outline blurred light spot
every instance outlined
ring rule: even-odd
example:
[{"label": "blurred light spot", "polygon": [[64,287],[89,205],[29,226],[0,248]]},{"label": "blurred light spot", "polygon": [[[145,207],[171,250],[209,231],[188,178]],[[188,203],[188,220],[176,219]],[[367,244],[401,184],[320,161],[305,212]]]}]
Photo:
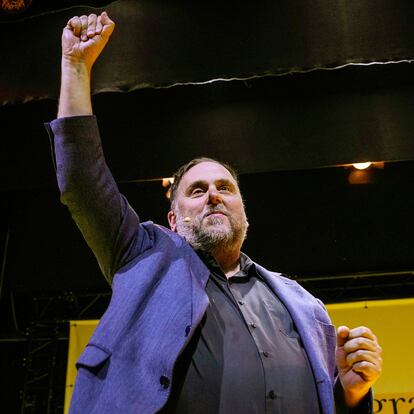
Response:
[{"label": "blurred light spot", "polygon": [[364,162],[362,163],[354,163],[353,166],[355,169],[360,170],[364,170],[368,168],[372,165],[372,162]]},{"label": "blurred light spot", "polygon": [[170,199],[171,197],[171,185],[174,181],[174,178],[172,177],[168,177],[166,178],[162,178],[162,185],[164,188],[168,188],[167,189],[166,195],[165,193],[167,199]]},{"label": "blurred light spot", "polygon": [[165,188],[170,187],[174,180],[173,177],[166,177],[168,178],[163,178],[162,181],[162,186]]}]

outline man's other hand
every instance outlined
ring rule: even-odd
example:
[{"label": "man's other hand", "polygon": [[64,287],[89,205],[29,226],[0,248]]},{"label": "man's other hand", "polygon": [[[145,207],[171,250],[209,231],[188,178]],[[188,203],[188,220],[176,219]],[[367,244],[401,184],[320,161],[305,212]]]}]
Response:
[{"label": "man's other hand", "polygon": [[336,361],[338,369],[340,381],[344,390],[345,400],[349,408],[357,405],[368,392],[371,387],[381,374],[382,368],[382,359],[381,357],[382,349],[379,345],[376,337],[368,327],[360,327],[352,329],[345,326],[340,326],[337,331]]}]

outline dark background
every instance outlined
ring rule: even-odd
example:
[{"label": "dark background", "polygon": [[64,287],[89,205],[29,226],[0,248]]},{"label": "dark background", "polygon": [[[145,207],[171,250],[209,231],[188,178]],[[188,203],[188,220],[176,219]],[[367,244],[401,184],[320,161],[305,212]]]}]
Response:
[{"label": "dark background", "polygon": [[[169,176],[178,166],[199,154],[228,161],[238,169],[251,228],[243,250],[266,267],[289,274],[326,302],[412,297],[414,260],[412,255],[414,161],[413,70],[414,38],[412,27],[414,4],[410,1],[266,1],[244,5],[233,2],[200,4],[188,1],[59,1],[31,1],[21,13],[0,12],[0,218],[0,365],[3,389],[0,399],[0,413],[62,413],[69,319],[100,318],[111,295],[93,257],[59,199],[44,122],[55,118],[59,83],[60,33],[69,16],[89,13],[104,5],[117,24],[112,40],[96,66],[93,79],[95,112],[99,121],[107,160],[121,189],[143,219],[165,224],[168,204],[160,178]],[[365,160],[380,162],[363,173],[361,184],[350,184],[354,171],[348,164]]]}]

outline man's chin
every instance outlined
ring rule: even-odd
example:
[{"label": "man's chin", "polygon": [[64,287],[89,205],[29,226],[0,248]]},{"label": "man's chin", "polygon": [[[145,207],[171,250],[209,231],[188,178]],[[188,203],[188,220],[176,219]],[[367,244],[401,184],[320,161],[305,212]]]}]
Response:
[{"label": "man's chin", "polygon": [[228,228],[226,229],[230,229],[230,224],[228,219],[225,215],[219,214],[215,215],[210,215],[205,218],[202,223],[203,226],[208,228],[209,227],[218,227],[222,226]]},{"label": "man's chin", "polygon": [[204,239],[209,241],[209,242],[219,248],[223,243],[226,244],[231,240],[232,240],[234,236],[232,230],[225,226],[209,226],[203,230],[204,235]]},{"label": "man's chin", "polygon": [[215,222],[216,223],[206,223],[203,227],[204,232],[208,234],[220,234],[227,235],[231,233],[231,229],[227,224],[223,222],[219,223]]}]

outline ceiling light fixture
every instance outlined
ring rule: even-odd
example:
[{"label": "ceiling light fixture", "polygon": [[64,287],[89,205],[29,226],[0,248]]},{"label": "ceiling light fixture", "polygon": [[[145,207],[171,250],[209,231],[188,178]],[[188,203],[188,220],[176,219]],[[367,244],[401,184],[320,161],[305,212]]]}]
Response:
[{"label": "ceiling light fixture", "polygon": [[362,163],[354,163],[353,166],[355,169],[360,170],[364,170],[368,168],[372,165],[372,162],[364,162]]}]

